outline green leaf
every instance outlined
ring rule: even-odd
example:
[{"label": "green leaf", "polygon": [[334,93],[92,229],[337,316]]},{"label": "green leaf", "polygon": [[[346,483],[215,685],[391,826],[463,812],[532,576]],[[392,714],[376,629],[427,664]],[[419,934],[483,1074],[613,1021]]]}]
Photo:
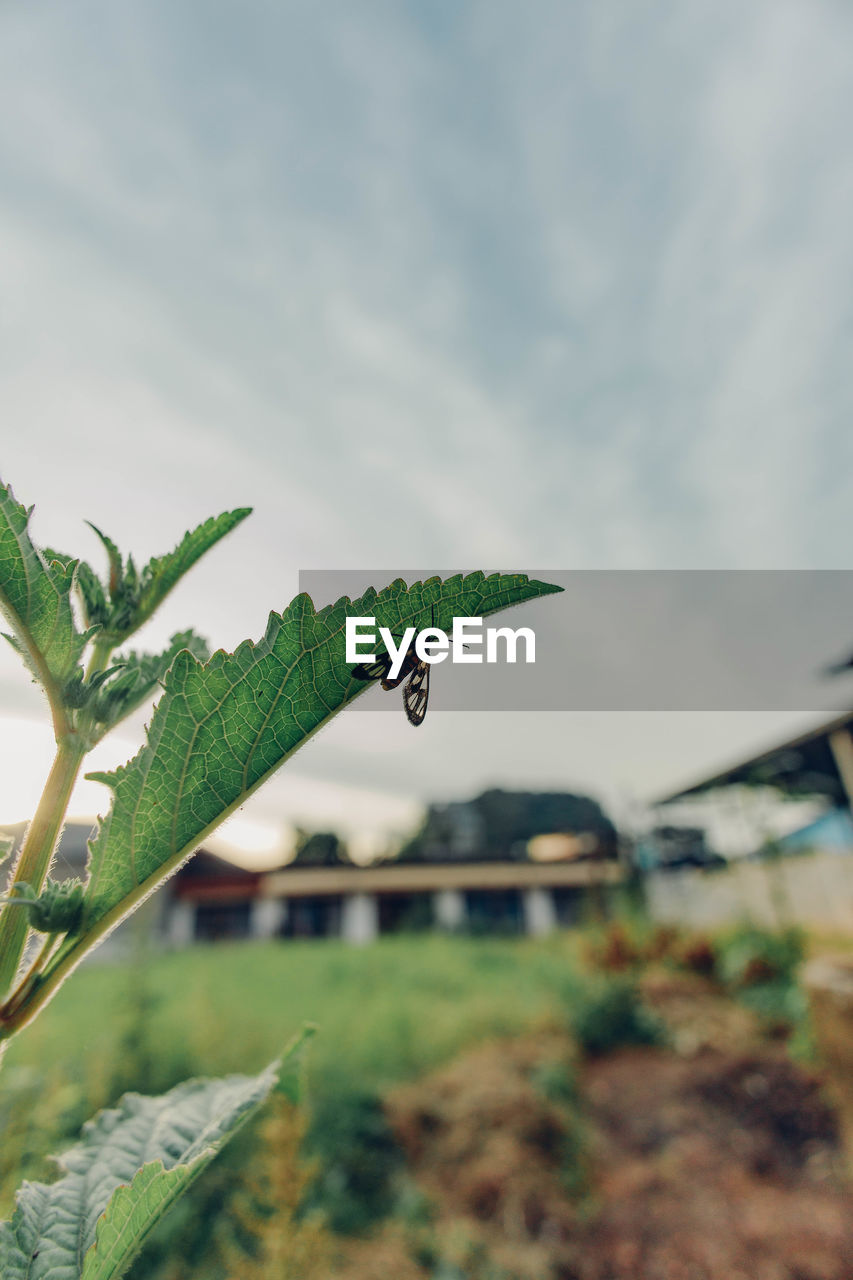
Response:
[{"label": "green leaf", "polygon": [[78,564],[77,579],[77,587],[83,606],[84,615],[87,626],[92,627],[105,627],[109,617],[109,608],[103,586],[94,570],[86,562],[81,560]]},{"label": "green leaf", "polygon": [[76,579],[75,583],[82,608],[83,616],[87,628],[103,627],[109,618],[109,608],[103,586],[93,569],[86,562],[46,546],[42,551],[43,557],[49,562],[57,561],[67,568],[76,565]]},{"label": "green leaf", "polygon": [[71,593],[75,578],[76,562],[64,558],[49,562],[40,554],[31,541],[28,527],[31,513],[14,499],[11,488],[0,485],[0,607],[9,621],[13,634],[10,639],[37,680],[46,687],[53,703],[58,703],[58,689],[76,668],[87,637],[77,631],[71,605]]},{"label": "green leaf", "polygon": [[94,525],[90,526],[105,546],[109,562],[109,581],[107,587],[109,598],[109,615],[105,627],[106,638],[114,645],[123,642],[147,621],[184,574],[217,542],[250,514],[252,508],[239,508],[209,519],[185,535],[175,550],[163,556],[154,558],[139,572],[131,556],[124,565],[117,546]]},{"label": "green leaf", "polygon": [[142,588],[139,603],[140,620],[144,621],[150,616],[180,579],[199,559],[210,548],[251,513],[251,508],[240,508],[209,519],[192,531],[187,533],[174,551],[162,557],[152,559],[144,568],[141,575]]},{"label": "green leaf", "polygon": [[103,583],[91,568],[81,560],[77,565],[77,585],[87,624],[102,627],[102,641],[111,648],[123,643],[151,616],[169,592],[200,557],[250,513],[251,508],[240,508],[209,519],[185,535],[178,547],[167,555],[154,558],[139,572],[131,555],[125,561],[113,540],[94,524],[87,521],[107,552],[108,566],[107,580]]},{"label": "green leaf", "polygon": [[[0,1274],[4,1280],[110,1280],[122,1276],[156,1222],[275,1089],[283,1064],[277,1061],[257,1076],[187,1081],[158,1098],[127,1094],[114,1109],[104,1111],[84,1127],[82,1140],[57,1161],[64,1175],[53,1184],[25,1183],[18,1193],[13,1220],[0,1224]],[[286,1057],[297,1051],[305,1040],[304,1034],[288,1049]]]},{"label": "green leaf", "polygon": [[93,717],[106,731],[135,710],[157,690],[178,653],[186,648],[197,660],[204,661],[210,656],[206,641],[191,629],[173,635],[166,650],[157,655],[143,654],[133,651],[115,656],[115,666],[107,673],[97,694],[93,709]]},{"label": "green leaf", "polygon": [[178,654],[164,682],[165,693],[155,710],[145,747],[131,762],[112,773],[88,775],[113,788],[113,804],[91,847],[84,930],[107,931],[162,879],[176,869],[223,819],[233,811],[301,745],[344,706],[369,686],[353,677],[345,658],[344,628],[346,616],[372,616],[398,634],[405,626],[428,627],[434,611],[435,625],[449,630],[454,616],[485,617],[508,606],[560,590],[519,574],[493,575],[473,574],[441,582],[437,577],[408,588],[400,579],[378,594],[372,589],[354,603],[346,597],[317,613],[308,595],[299,595],[282,615],[271,614],[265,636],[258,643],[244,642],[232,655],[219,650],[204,666],[186,652]]},{"label": "green leaf", "polygon": [[109,567],[109,573],[107,581],[107,591],[111,597],[115,597],[124,576],[121,553],[115,543],[95,525],[90,520],[86,522],[101,542],[107,554]]}]

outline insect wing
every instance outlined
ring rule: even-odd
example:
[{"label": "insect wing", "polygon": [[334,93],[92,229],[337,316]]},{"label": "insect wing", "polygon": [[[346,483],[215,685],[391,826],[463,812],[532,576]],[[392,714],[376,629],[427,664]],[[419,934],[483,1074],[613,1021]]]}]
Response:
[{"label": "insect wing", "polygon": [[412,725],[417,726],[423,722],[427,709],[429,694],[430,664],[419,660],[403,690],[403,699],[405,711],[408,719]]},{"label": "insect wing", "polygon": [[374,680],[379,680],[385,677],[390,667],[390,658],[385,659],[368,665],[360,664],[354,667],[351,674],[354,678],[365,681]]}]

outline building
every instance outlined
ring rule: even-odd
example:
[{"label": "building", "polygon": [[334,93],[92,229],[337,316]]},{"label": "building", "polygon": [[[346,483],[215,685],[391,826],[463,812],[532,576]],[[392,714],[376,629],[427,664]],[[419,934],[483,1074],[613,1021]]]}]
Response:
[{"label": "building", "polygon": [[781,796],[791,798],[816,797],[824,799],[830,807],[850,810],[853,805],[853,709],[755,755],[750,756],[719,772],[659,799],[656,804],[664,805],[731,786],[762,786],[775,788]]},{"label": "building", "polygon": [[[647,907],[653,919],[666,924],[685,924],[705,931],[747,920],[767,928],[795,925],[841,933],[853,931],[853,823],[850,816],[853,797],[853,711],[847,711],[660,799],[661,806],[712,796],[722,815],[728,793],[742,812],[754,839],[753,856],[734,858],[727,869],[710,875],[703,869],[686,866],[676,869],[650,866],[644,882]],[[785,834],[778,834],[780,813],[774,799],[815,802],[804,807],[812,811],[808,822]],[[747,821],[756,805],[760,823]],[[750,801],[749,790],[757,790],[755,802]]]},{"label": "building", "polygon": [[202,850],[170,882],[168,903],[164,910],[164,932],[172,946],[224,938],[300,938],[339,937],[354,943],[366,943],[383,934],[416,927],[434,927],[450,931],[492,931],[538,935],[579,922],[588,891],[620,883],[625,871],[617,860],[552,862],[386,863],[372,866],[290,866],[262,874],[245,872]]},{"label": "building", "polygon": [[[515,793],[491,790],[471,802],[429,807],[423,829],[398,859],[361,867],[350,862],[331,833],[313,833],[294,863],[268,872],[248,871],[202,848],[145,905],[146,928],[167,945],[178,946],[229,939],[338,937],[363,944],[382,934],[412,929],[541,935],[579,922],[591,890],[600,911],[606,889],[624,879],[615,829],[593,800],[564,793]],[[65,827],[52,873],[58,879],[85,875],[90,824],[70,823]],[[105,953],[110,956],[124,945],[125,925],[113,934]],[[21,841],[23,824],[11,833]]]}]

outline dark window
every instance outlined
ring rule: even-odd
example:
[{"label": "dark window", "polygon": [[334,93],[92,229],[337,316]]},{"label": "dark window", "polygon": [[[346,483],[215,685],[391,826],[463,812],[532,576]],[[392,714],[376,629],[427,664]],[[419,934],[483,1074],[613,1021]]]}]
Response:
[{"label": "dark window", "polygon": [[467,928],[473,933],[518,933],[522,931],[523,923],[522,901],[520,891],[516,889],[497,889],[493,890],[470,890],[465,893],[467,912]]},{"label": "dark window", "polygon": [[235,903],[199,904],[196,909],[195,924],[195,938],[200,941],[214,941],[247,938],[250,934],[250,902]]},{"label": "dark window", "polygon": [[582,888],[566,887],[558,887],[553,890],[553,897],[555,913],[558,923],[564,927],[571,927],[579,925],[582,921],[585,912],[586,890]]},{"label": "dark window", "polygon": [[379,933],[410,932],[429,929],[434,923],[432,896],[429,892],[419,893],[393,893],[379,895]]},{"label": "dark window", "polygon": [[283,931],[284,937],[299,938],[312,938],[332,936],[341,936],[341,895],[313,896],[289,899],[287,906],[287,916]]}]

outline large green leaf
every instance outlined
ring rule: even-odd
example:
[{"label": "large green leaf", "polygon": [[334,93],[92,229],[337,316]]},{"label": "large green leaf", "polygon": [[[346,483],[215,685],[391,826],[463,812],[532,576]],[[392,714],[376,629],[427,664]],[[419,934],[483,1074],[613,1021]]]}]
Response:
[{"label": "large green leaf", "polygon": [[11,488],[0,485],[0,605],[14,633],[10,638],[34,675],[54,696],[76,667],[87,637],[76,629],[71,603],[76,564],[73,560],[47,561],[34,546],[29,535],[29,518],[32,513],[15,500]]},{"label": "large green leaf", "polygon": [[164,682],[165,692],[155,711],[144,748],[132,761],[112,773],[91,775],[113,788],[113,804],[91,848],[84,929],[111,927],[146,892],[190,855],[215,826],[233,811],[305,740],[366,688],[345,661],[344,633],[346,616],[372,616],[398,634],[406,626],[451,628],[453,616],[483,616],[560,589],[519,574],[474,574],[407,585],[399,580],[378,594],[372,589],[355,602],[345,598],[317,613],[308,595],[299,595],[282,615],[271,614],[265,636],[257,643],[245,642],[232,655],[219,650],[204,666],[186,652],[179,653]]},{"label": "large green leaf", "polygon": [[[234,1076],[218,1080],[190,1080],[158,1098],[127,1094],[115,1109],[104,1111],[84,1127],[82,1141],[58,1159],[63,1175],[54,1184],[25,1183],[19,1191],[13,1220],[0,1224],[0,1276],[5,1280],[112,1280],[122,1275],[156,1222],[270,1094],[279,1077],[281,1063],[277,1061],[256,1077]],[[305,1038],[301,1036],[288,1053],[293,1054]]]}]

